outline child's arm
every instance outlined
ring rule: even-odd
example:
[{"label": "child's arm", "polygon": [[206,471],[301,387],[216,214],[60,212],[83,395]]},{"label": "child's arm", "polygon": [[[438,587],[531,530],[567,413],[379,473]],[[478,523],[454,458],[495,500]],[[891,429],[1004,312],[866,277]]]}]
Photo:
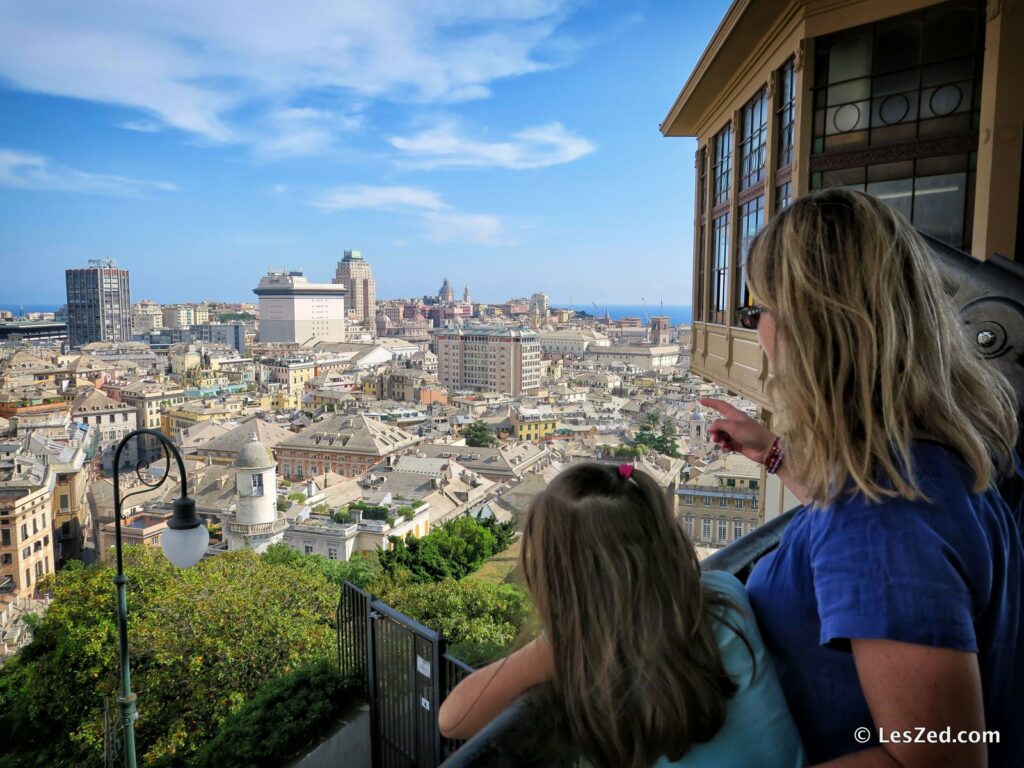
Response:
[{"label": "child's arm", "polygon": [[468,739],[485,726],[527,689],[554,677],[554,665],[551,647],[547,640],[542,636],[535,639],[519,650],[502,659],[474,672],[457,685],[441,706],[439,713],[439,727],[443,735],[449,738]]}]

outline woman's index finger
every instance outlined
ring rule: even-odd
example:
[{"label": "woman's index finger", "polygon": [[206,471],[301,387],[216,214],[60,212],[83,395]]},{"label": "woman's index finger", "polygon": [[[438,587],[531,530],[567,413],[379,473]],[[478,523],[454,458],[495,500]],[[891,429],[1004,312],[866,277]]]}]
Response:
[{"label": "woman's index finger", "polygon": [[743,413],[730,404],[720,399],[708,397],[703,397],[699,399],[700,403],[714,409],[727,418],[732,418]]}]

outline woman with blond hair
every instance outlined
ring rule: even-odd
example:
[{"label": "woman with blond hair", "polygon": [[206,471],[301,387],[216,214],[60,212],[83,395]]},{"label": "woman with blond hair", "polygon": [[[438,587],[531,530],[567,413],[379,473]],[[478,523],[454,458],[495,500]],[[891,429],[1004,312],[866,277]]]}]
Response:
[{"label": "woman with blond hair", "polygon": [[741,324],[757,330],[773,375],[768,384],[777,435],[721,400],[701,399],[722,414],[708,428],[718,445],[764,463],[805,504],[791,520],[777,549],[758,562],[747,583],[748,594],[811,762],[842,768],[877,766],[1024,766],[1024,611],[1021,591],[1024,562],[1020,521],[998,493],[997,482],[1021,469],[1014,450],[1018,436],[1016,396],[1006,379],[982,360],[969,341],[921,237],[903,217],[871,195],[832,188],[803,197],[773,218],[756,238],[748,259],[749,288],[759,304],[741,311]]}]

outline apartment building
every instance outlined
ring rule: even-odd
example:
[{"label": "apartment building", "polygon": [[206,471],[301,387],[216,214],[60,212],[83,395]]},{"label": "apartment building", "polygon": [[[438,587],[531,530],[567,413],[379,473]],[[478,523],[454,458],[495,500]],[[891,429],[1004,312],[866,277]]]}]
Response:
[{"label": "apartment building", "polygon": [[761,485],[761,466],[740,454],[729,454],[708,465],[701,475],[679,486],[676,490],[678,501],[678,514],[691,541],[698,546],[714,548],[725,546],[753,530],[761,523],[761,511],[759,502]]},{"label": "apartment building", "polygon": [[[180,387],[147,378],[127,384],[119,390],[120,401],[136,409],[136,428],[162,429],[161,414],[163,409],[179,406],[186,401],[185,391]],[[152,459],[160,455],[160,448],[157,439],[144,435],[139,438],[138,454],[140,459]]]},{"label": "apartment building", "polygon": [[32,457],[22,453],[20,444],[0,444],[0,453],[4,458],[4,467],[0,472],[0,592],[7,592],[19,597],[32,597],[39,581],[55,570],[52,523],[52,495],[54,487],[54,476],[49,467]]},{"label": "apartment building", "polygon": [[349,477],[357,477],[389,455],[410,448],[420,442],[420,438],[397,427],[367,416],[353,416],[338,414],[311,425],[293,437],[277,444],[275,451],[283,476],[292,480],[307,478],[331,472]]},{"label": "apartment building", "polygon": [[526,328],[511,328],[503,326],[480,326],[441,330],[436,336],[439,382],[451,390],[494,392],[518,395],[540,387],[540,343],[537,333]]}]

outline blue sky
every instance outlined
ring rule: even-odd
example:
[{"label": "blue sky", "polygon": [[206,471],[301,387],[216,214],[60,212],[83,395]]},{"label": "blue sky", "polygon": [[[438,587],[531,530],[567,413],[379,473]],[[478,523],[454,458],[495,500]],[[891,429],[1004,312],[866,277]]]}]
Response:
[{"label": "blue sky", "polygon": [[251,0],[95,0],[89,3],[0,0],[4,42],[0,56],[0,304],[62,302],[65,268],[108,256],[131,270],[133,300],[254,300],[251,290],[269,265],[303,268],[311,280],[328,282],[344,249],[360,248],[373,267],[381,298],[433,294],[447,276],[459,294],[468,283],[475,300],[494,301],[544,290],[557,302],[690,304],[694,141],[660,137],[659,125],[728,6],[725,1],[567,2],[560,0],[457,0],[258,2]]}]

